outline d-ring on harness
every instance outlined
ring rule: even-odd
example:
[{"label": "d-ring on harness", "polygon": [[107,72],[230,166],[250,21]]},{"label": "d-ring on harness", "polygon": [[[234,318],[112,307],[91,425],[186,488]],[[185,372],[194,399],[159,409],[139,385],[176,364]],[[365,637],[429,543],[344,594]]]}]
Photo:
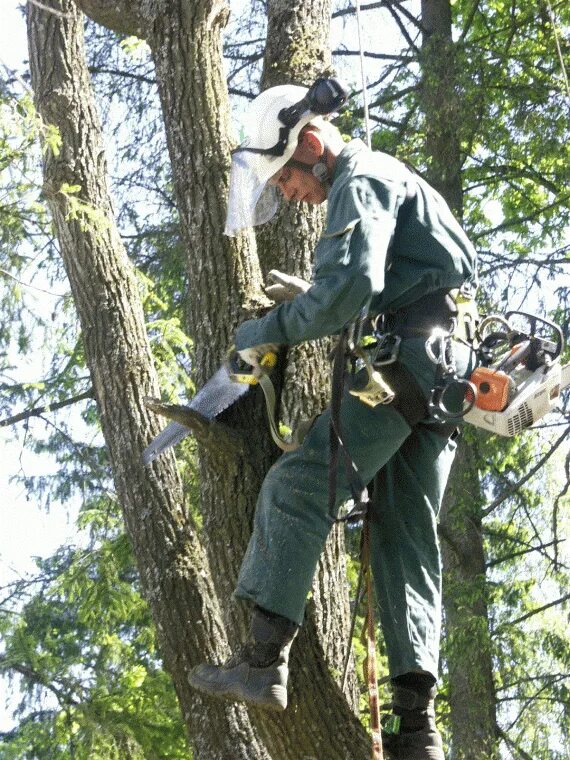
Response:
[{"label": "d-ring on harness", "polygon": [[[435,328],[424,344],[428,358],[437,366],[438,370],[435,384],[428,404],[430,413],[435,419],[446,422],[465,416],[474,406],[477,394],[474,384],[468,380],[458,377],[454,355],[452,334],[440,328]],[[453,401],[457,402],[461,397],[460,408],[455,411],[452,407]]]}]

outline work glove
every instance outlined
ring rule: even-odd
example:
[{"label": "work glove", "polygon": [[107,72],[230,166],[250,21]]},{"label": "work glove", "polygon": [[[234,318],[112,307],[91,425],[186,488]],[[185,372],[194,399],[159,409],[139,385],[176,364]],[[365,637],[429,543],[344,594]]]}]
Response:
[{"label": "work glove", "polygon": [[263,344],[247,348],[237,351],[240,358],[248,365],[255,368],[261,366],[261,360],[267,353],[277,354],[279,348],[279,344],[270,343],[268,344]]},{"label": "work glove", "polygon": [[297,295],[305,292],[310,288],[310,284],[301,278],[283,273],[277,270],[271,270],[268,274],[268,279],[275,283],[265,286],[265,292],[274,302],[279,303],[292,300]]}]

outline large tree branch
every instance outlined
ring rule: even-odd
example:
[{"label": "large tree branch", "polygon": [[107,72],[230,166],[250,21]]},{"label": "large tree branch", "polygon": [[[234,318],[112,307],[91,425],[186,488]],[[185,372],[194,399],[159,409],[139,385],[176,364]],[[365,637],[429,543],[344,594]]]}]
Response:
[{"label": "large tree branch", "polygon": [[[541,674],[518,679],[515,681],[506,683],[497,687],[497,692],[500,692],[520,686],[523,684],[532,683],[538,681],[547,681],[549,685],[570,678],[570,673],[565,672],[563,673],[557,673]],[[501,701],[506,701],[506,699],[498,700]]]},{"label": "large tree branch", "polygon": [[471,9],[467,15],[459,40],[463,42],[467,36],[470,30],[476,14],[479,8],[480,0],[475,0],[473,4]]},{"label": "large tree branch", "polygon": [[504,730],[497,726],[496,730],[498,735],[507,745],[510,749],[515,751],[522,760],[533,760],[533,758],[515,743],[510,737]]},{"label": "large tree branch", "polygon": [[471,233],[471,240],[475,241],[485,236],[497,233],[528,222],[535,221],[541,217],[545,212],[558,207],[562,208],[567,202],[570,196],[560,194],[555,200],[537,209],[533,212],[525,216],[511,218],[496,226],[478,233]]},{"label": "large tree branch", "polygon": [[120,77],[124,79],[129,79],[150,85],[156,85],[156,80],[150,77],[125,70],[124,70],[94,66],[89,68],[89,72],[94,75],[103,74]]},{"label": "large tree branch", "polygon": [[560,543],[563,539],[561,540],[554,540],[544,544],[530,546],[529,548],[519,550],[499,557],[486,563],[488,569],[518,557],[526,555],[536,551],[540,552],[549,547]]},{"label": "large tree branch", "polygon": [[[363,51],[363,55],[366,57],[382,60],[397,61],[404,63],[411,63],[415,60],[414,56],[402,54],[393,55],[395,54],[376,53],[369,51]],[[361,52],[358,50],[351,50],[339,48],[332,51],[332,56],[360,56]]]},{"label": "large tree branch", "polygon": [[[415,42],[410,35],[407,28],[400,18],[395,8],[389,3],[387,7],[390,14],[394,20],[400,31],[400,32],[412,50],[419,56],[420,52]],[[424,31],[416,19],[399,5],[398,4],[398,9],[405,15],[409,22],[412,19],[418,30]]]},{"label": "large tree branch", "polygon": [[78,8],[95,22],[118,33],[137,36],[142,39],[146,38],[147,32],[151,19],[145,16],[143,12],[143,3],[139,1],[123,0],[74,0]]},{"label": "large tree branch", "polygon": [[507,622],[500,624],[495,631],[495,634],[505,628],[514,626],[550,608],[561,604],[570,599],[570,593],[568,593],[563,596],[553,601],[532,610],[519,617]]},{"label": "large tree branch", "polygon": [[[334,19],[342,16],[356,14],[356,6],[348,6],[348,7],[340,9],[331,14],[331,18]],[[365,11],[372,10],[384,7],[387,5],[387,0],[382,0],[379,2],[375,2],[361,5],[361,11]]]},{"label": "large tree branch", "polygon": [[67,705],[78,704],[77,700],[71,693],[57,686],[44,675],[38,672],[31,667],[23,663],[13,662],[8,656],[4,655],[0,657],[0,673],[16,672],[33,683],[42,686],[55,695],[60,703]]},{"label": "large tree branch", "polygon": [[518,537],[518,536],[509,534],[506,530],[496,530],[485,525],[482,531],[483,535],[499,539],[502,541],[507,541],[527,548],[536,551],[545,557],[549,562],[553,561],[546,551],[546,546],[543,547],[542,543],[533,544]]}]

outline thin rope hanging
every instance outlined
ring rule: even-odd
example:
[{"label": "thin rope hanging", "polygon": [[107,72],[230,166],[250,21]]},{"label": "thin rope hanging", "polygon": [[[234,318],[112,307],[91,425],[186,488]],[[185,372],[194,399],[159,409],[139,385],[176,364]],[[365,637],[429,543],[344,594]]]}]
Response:
[{"label": "thin rope hanging", "polygon": [[360,4],[360,0],[356,0],[356,10],[358,35],[359,51],[361,73],[363,97],[363,102],[364,118],[366,138],[367,145],[370,150],[372,148],[367,92],[367,85],[362,37],[361,9]]}]

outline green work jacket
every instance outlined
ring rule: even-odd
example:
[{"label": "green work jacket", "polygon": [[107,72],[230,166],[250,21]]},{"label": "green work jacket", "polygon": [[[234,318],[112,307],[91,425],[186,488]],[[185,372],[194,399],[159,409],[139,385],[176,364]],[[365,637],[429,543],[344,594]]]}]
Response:
[{"label": "green work jacket", "polygon": [[308,291],[278,306],[262,318],[245,321],[236,332],[235,345],[238,350],[266,343],[290,345],[336,333],[364,312],[372,314],[385,313],[403,308],[421,297],[439,289],[460,287],[465,281],[474,279],[476,252],[441,196],[403,163],[384,153],[370,151],[361,140],[353,140],[337,155],[328,202],[326,225],[316,249],[312,284]]}]

